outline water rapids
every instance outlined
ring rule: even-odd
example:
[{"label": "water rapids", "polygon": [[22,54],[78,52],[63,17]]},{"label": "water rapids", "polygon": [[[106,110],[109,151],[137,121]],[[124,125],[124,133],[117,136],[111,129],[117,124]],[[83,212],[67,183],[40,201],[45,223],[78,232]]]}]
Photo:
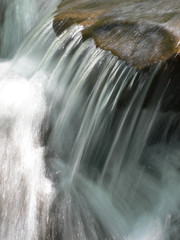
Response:
[{"label": "water rapids", "polygon": [[52,26],[54,7],[58,2],[53,0],[50,6],[45,0],[40,2],[15,0],[7,1],[1,0],[0,65],[0,222],[0,240],[178,240],[180,232],[179,208],[180,204],[180,193],[178,189],[180,182],[179,168],[180,142],[179,112],[167,108],[164,99],[171,86],[170,76],[167,81],[163,81],[167,73],[163,68],[163,63],[159,63],[148,71],[141,71],[114,56],[109,52],[96,48],[93,39],[82,41],[82,25],[74,25],[64,31],[57,37],[53,30]]}]

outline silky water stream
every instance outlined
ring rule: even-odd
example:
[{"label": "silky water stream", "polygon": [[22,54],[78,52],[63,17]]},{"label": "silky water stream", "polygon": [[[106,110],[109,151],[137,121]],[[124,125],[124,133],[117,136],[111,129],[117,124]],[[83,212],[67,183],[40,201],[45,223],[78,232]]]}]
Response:
[{"label": "silky water stream", "polygon": [[[83,27],[79,25],[73,25],[57,37],[52,28],[53,16],[49,13],[29,34],[25,31],[19,35],[23,41],[21,46],[12,59],[7,60],[2,57],[14,55],[14,51],[10,46],[19,42],[10,42],[11,37],[6,37],[7,29],[1,29],[0,96],[0,231],[0,239],[5,240],[125,240],[179,240],[179,216],[180,194],[178,187],[180,183],[179,164],[180,151],[179,144],[179,112],[169,107],[167,97],[174,95],[169,72],[161,62],[147,71],[141,71],[114,56],[109,52],[96,48],[93,39],[82,41],[81,31]],[[170,69],[174,68],[174,59],[169,64]]]}]

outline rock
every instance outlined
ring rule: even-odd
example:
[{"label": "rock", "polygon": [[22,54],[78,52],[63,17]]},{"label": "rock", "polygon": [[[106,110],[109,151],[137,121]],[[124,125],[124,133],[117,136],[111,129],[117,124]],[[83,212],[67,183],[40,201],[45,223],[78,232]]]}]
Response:
[{"label": "rock", "polygon": [[55,16],[53,23],[53,26],[57,34],[61,33],[62,31],[74,24],[80,24],[87,28],[96,23],[99,16],[100,16],[104,13],[103,10],[83,10],[76,8],[72,8],[62,11],[62,8],[59,13],[59,14]]},{"label": "rock", "polygon": [[118,0],[111,1],[107,0],[98,2],[86,0],[68,0],[58,6],[58,13],[55,17],[53,26],[56,33],[59,34],[65,29],[74,24],[80,24],[84,26],[82,33],[84,40],[88,38],[93,38],[97,46],[105,50],[111,51],[111,52],[127,62],[140,68],[144,68],[157,63],[160,61],[165,61],[175,54],[180,52],[180,1],[168,2],[167,0],[160,4],[159,2],[151,0],[147,1],[139,0],[135,4],[133,0]]},{"label": "rock", "polygon": [[114,54],[118,56],[122,59],[139,67],[139,68],[143,68],[160,61],[165,60],[172,56],[175,52],[177,43],[176,38],[170,33],[168,31],[157,25],[151,24],[144,22],[136,22],[119,21],[115,22],[110,22],[101,24],[97,23],[90,28],[83,31],[83,35],[85,39],[93,37],[97,46],[106,50],[110,50]]}]

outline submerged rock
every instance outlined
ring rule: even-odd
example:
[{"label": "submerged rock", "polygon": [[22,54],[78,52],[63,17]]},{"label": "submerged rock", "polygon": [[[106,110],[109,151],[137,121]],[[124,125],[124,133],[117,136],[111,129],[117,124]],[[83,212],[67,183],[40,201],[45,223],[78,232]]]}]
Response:
[{"label": "submerged rock", "polygon": [[95,40],[96,46],[106,50],[108,50],[122,59],[140,68],[144,68],[157,63],[160,61],[164,61],[180,51],[180,26],[179,22],[180,16],[180,3],[169,3],[165,0],[167,2],[160,5],[160,4],[153,1],[146,1],[140,0],[135,3],[131,0],[123,1],[124,0],[107,1],[95,3],[95,1],[81,0],[72,1],[68,0],[59,5],[57,14],[54,19],[53,27],[57,35],[70,26],[74,24],[80,24],[84,26],[84,30],[82,32],[84,40],[91,37]]}]

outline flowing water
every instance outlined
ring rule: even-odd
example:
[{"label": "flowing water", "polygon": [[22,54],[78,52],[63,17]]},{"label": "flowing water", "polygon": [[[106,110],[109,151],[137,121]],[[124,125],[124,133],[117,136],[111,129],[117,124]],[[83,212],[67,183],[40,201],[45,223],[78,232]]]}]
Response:
[{"label": "flowing water", "polygon": [[[81,32],[83,27],[79,25],[74,25],[64,31],[58,38],[52,28],[53,14],[49,12],[47,16],[47,2],[43,1],[37,5],[35,1],[20,1],[2,2],[4,16],[1,20],[1,51],[0,76],[0,239],[5,240],[137,240],[179,240],[179,216],[180,194],[178,187],[180,183],[179,112],[170,110],[162,111],[163,100],[171,84],[170,78],[166,81],[162,81],[168,73],[163,73],[163,64],[160,63],[148,71],[141,71],[119,59],[111,54],[96,47],[92,38],[83,42]],[[156,89],[151,91],[155,83]],[[56,0],[52,4],[52,11]],[[162,77],[157,78],[160,72]],[[20,48],[16,50],[21,42]]]}]

